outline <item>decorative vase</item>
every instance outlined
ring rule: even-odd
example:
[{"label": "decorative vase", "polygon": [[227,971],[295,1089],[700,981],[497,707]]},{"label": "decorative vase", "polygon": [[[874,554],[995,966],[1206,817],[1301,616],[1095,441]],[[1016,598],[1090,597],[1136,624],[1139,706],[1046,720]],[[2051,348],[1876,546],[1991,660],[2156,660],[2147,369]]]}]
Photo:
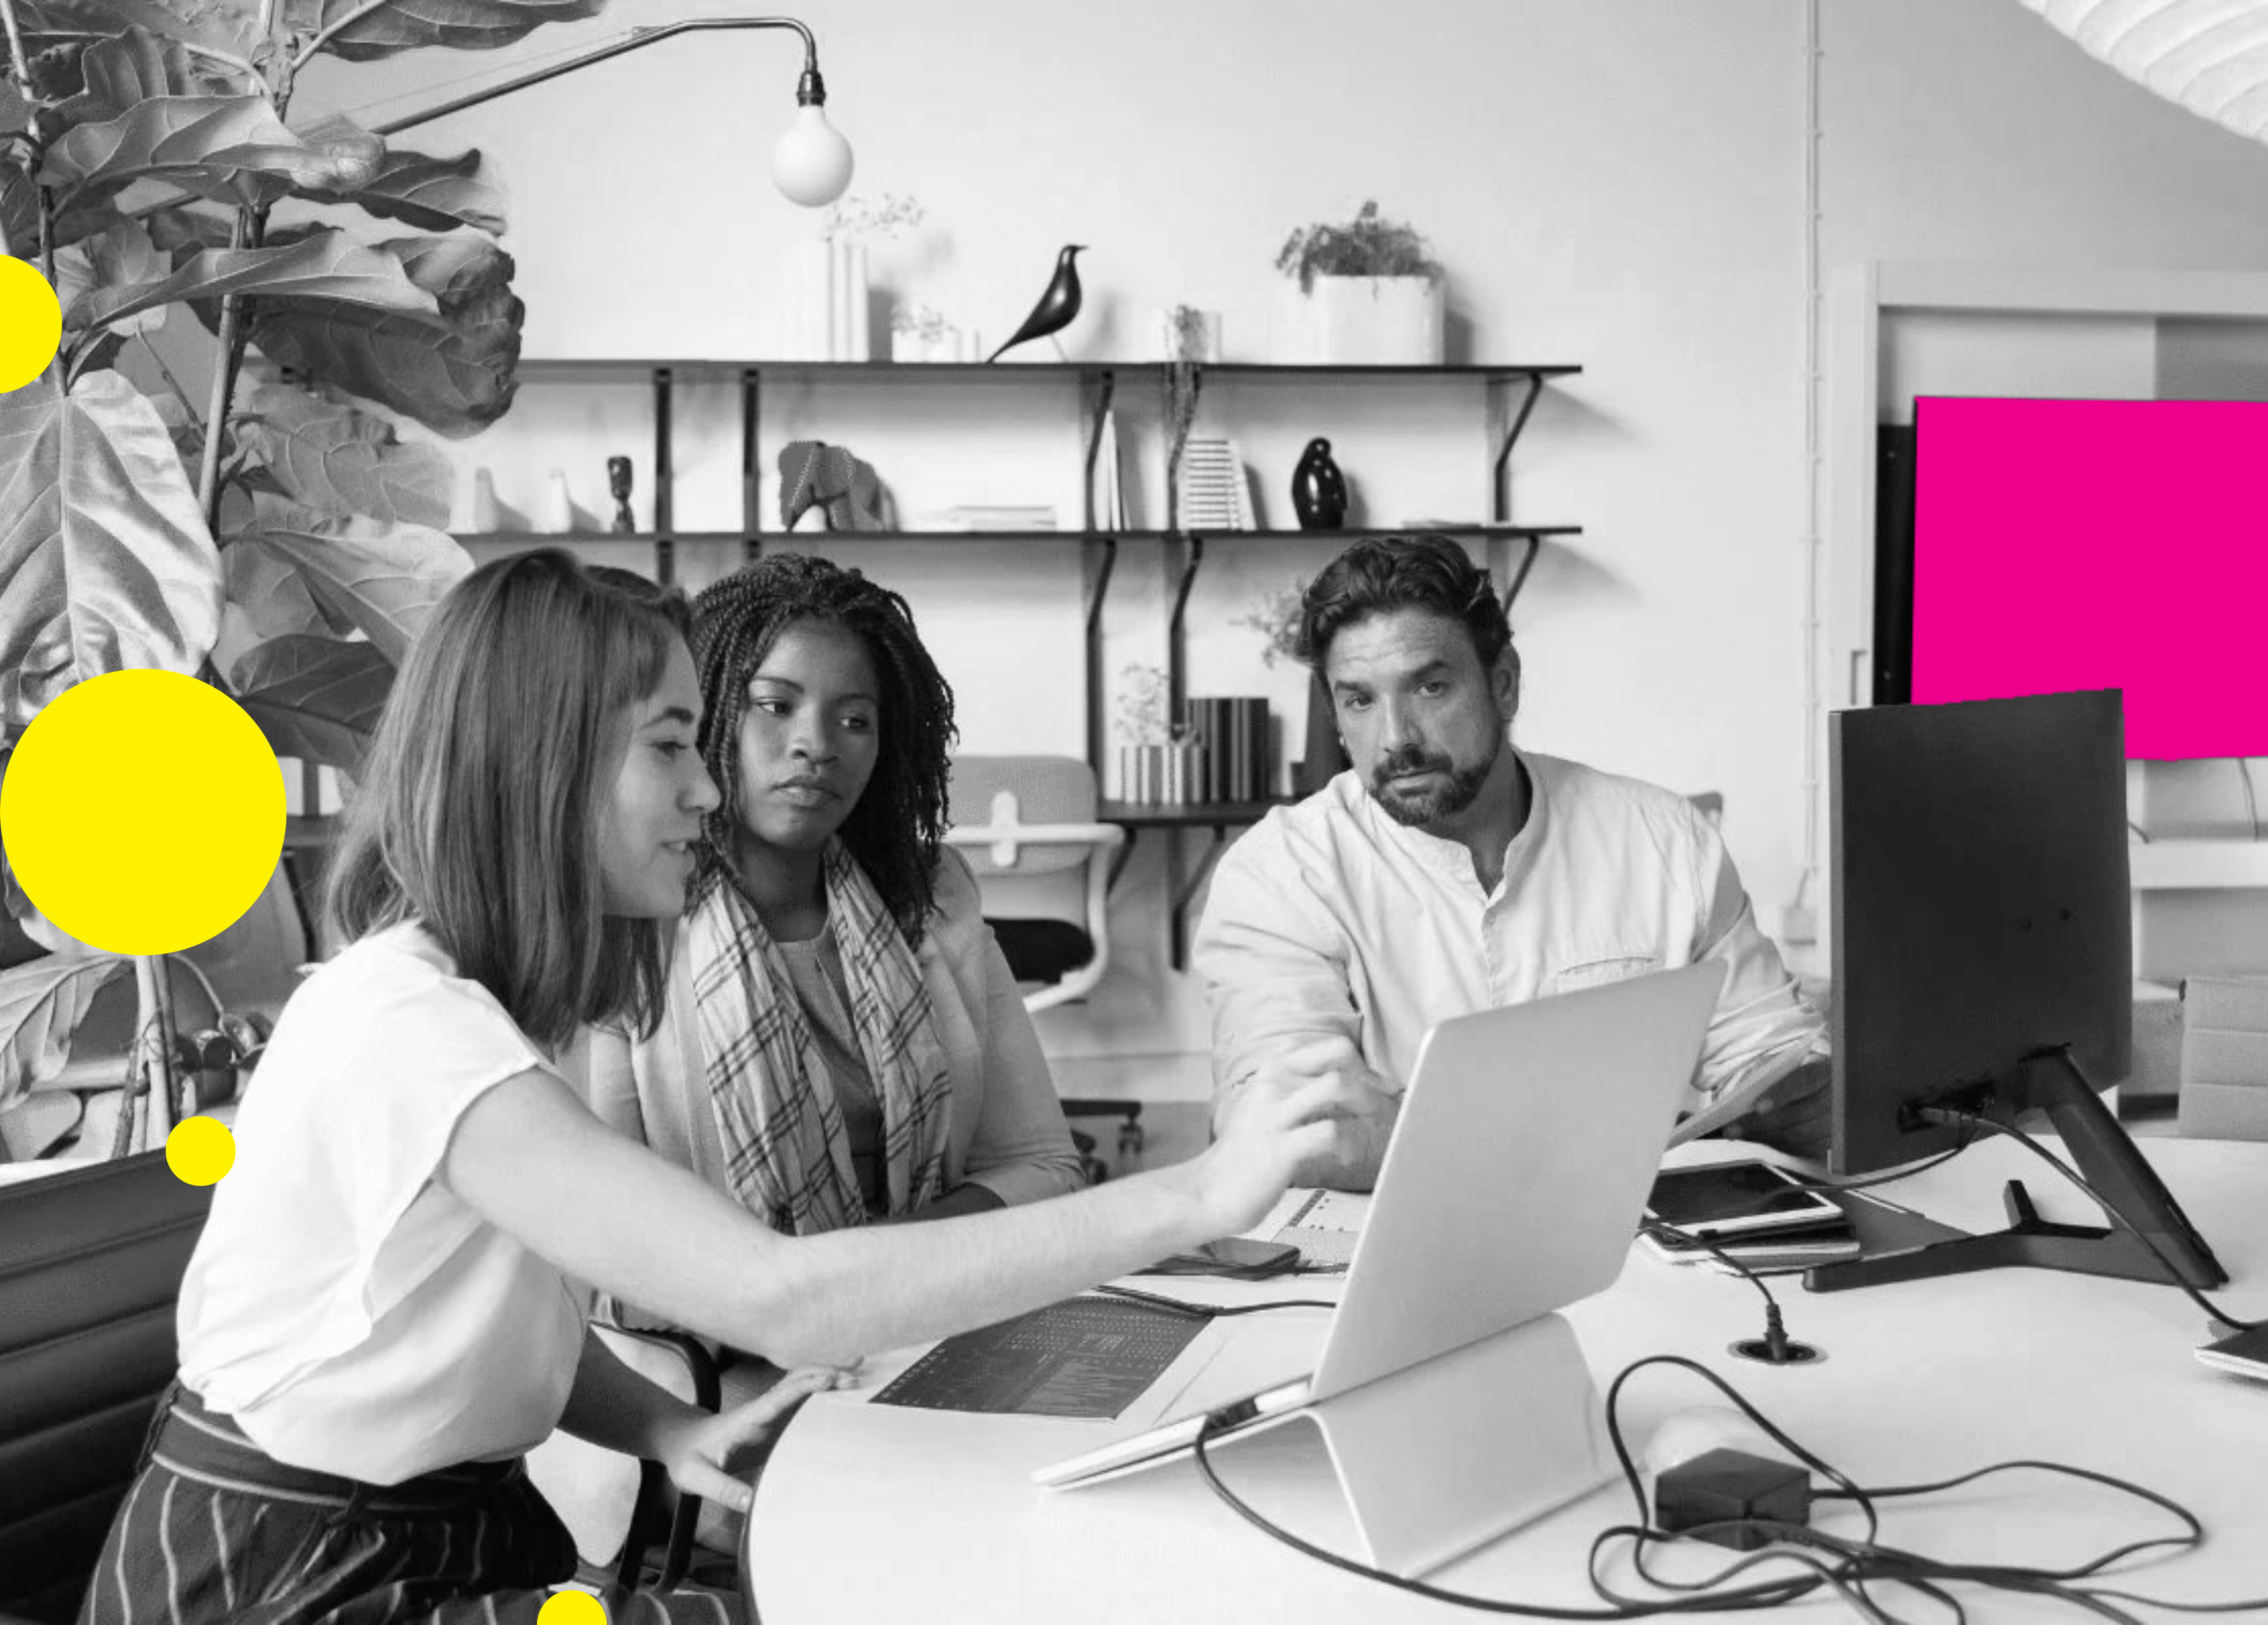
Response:
[{"label": "decorative vase", "polygon": [[549,474],[542,514],[542,530],[548,534],[560,535],[571,534],[578,528],[578,513],[571,495],[563,469],[555,469]]},{"label": "decorative vase", "polygon": [[1292,482],[1292,505],[1301,530],[1336,530],[1344,525],[1348,498],[1343,473],[1330,455],[1330,441],[1319,436],[1309,442],[1294,471]]},{"label": "decorative vase", "polygon": [[467,520],[467,529],[473,533],[492,533],[502,528],[500,506],[491,470],[484,466],[475,469]]},{"label": "decorative vase", "polygon": [[1442,283],[1428,277],[1359,277],[1318,275],[1305,293],[1295,280],[1285,283],[1286,300],[1279,314],[1278,361],[1293,365],[1335,366],[1439,366],[1443,360],[1444,305]]}]

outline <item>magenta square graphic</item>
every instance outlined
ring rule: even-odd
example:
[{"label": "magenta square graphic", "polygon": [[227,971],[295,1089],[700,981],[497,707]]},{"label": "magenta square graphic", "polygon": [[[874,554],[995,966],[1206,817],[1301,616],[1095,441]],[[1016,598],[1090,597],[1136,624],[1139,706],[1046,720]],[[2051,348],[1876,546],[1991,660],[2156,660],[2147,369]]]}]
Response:
[{"label": "magenta square graphic", "polygon": [[1926,703],[2110,688],[2124,689],[2127,756],[2161,759],[2268,755],[2268,403],[1922,397],[1917,403],[1911,699]]}]

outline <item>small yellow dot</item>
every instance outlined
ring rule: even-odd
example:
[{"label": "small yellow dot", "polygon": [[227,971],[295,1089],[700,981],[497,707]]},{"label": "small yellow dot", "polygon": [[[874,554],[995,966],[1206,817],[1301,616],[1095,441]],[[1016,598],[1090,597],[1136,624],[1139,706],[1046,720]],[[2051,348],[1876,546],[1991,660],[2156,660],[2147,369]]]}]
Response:
[{"label": "small yellow dot", "polygon": [[255,902],[276,870],[285,831],[285,796],[281,766],[256,723],[222,691],[188,676],[134,668],[102,675],[69,688],[42,708],[23,732],[0,784],[0,840],[24,893],[57,928],[82,942],[117,954],[153,955],[194,949],[229,927]]},{"label": "small yellow dot", "polygon": [[166,1136],[166,1155],[169,1169],[185,1184],[202,1186],[216,1184],[230,1171],[237,1152],[232,1132],[216,1119],[200,1115],[183,1119]]},{"label": "small yellow dot", "polygon": [[539,1625],[607,1625],[608,1614],[602,1604],[594,1597],[580,1591],[566,1590],[556,1593],[542,1604],[538,1614]]},{"label": "small yellow dot", "polygon": [[12,391],[39,377],[58,350],[62,331],[62,314],[55,292],[35,265],[13,256],[0,255],[0,392]]}]

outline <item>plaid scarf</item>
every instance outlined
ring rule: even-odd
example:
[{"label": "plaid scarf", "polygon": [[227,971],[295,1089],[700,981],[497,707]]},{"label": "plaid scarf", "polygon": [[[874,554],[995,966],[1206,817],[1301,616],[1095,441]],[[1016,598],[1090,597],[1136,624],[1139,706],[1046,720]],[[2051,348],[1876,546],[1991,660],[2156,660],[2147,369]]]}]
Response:
[{"label": "plaid scarf", "polygon": [[[727,875],[712,867],[697,885],[688,931],[696,1014],[706,1052],[706,1080],[734,1196],[778,1231],[805,1235],[863,1223],[867,1217],[835,1093],[781,957],[752,905]],[[933,1197],[941,1187],[951,1100],[950,1075],[916,957],[871,882],[838,840],[830,839],[823,859],[828,928],[842,953],[858,1046],[882,1107],[889,1213],[902,1215]]]}]

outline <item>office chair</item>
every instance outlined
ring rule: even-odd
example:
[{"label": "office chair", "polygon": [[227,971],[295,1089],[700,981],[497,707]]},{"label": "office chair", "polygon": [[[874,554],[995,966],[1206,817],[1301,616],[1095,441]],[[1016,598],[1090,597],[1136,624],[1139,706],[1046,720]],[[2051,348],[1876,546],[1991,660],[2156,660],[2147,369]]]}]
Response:
[{"label": "office chair", "polygon": [[[1125,843],[1123,828],[1096,821],[1097,789],[1093,769],[1075,757],[961,756],[954,762],[952,804],[957,817],[945,838],[967,859],[983,890],[986,919],[1023,993],[1026,1008],[1033,1013],[1083,997],[1101,982],[1109,963],[1107,901],[1110,855]],[[1061,1103],[1066,1117],[1118,1117],[1117,1147],[1121,1156],[1138,1155],[1143,1144],[1139,1102],[1116,1098],[1069,1098]],[[1091,1183],[1107,1176],[1093,1136],[1073,1130]]]},{"label": "office chair", "polygon": [[183,1274],[210,1208],[210,1188],[186,1186],[156,1152],[46,1175],[0,1188],[0,1620],[57,1625],[74,1619],[116,1510],[139,1467],[142,1446],[158,1400],[177,1372],[174,1306]]}]

